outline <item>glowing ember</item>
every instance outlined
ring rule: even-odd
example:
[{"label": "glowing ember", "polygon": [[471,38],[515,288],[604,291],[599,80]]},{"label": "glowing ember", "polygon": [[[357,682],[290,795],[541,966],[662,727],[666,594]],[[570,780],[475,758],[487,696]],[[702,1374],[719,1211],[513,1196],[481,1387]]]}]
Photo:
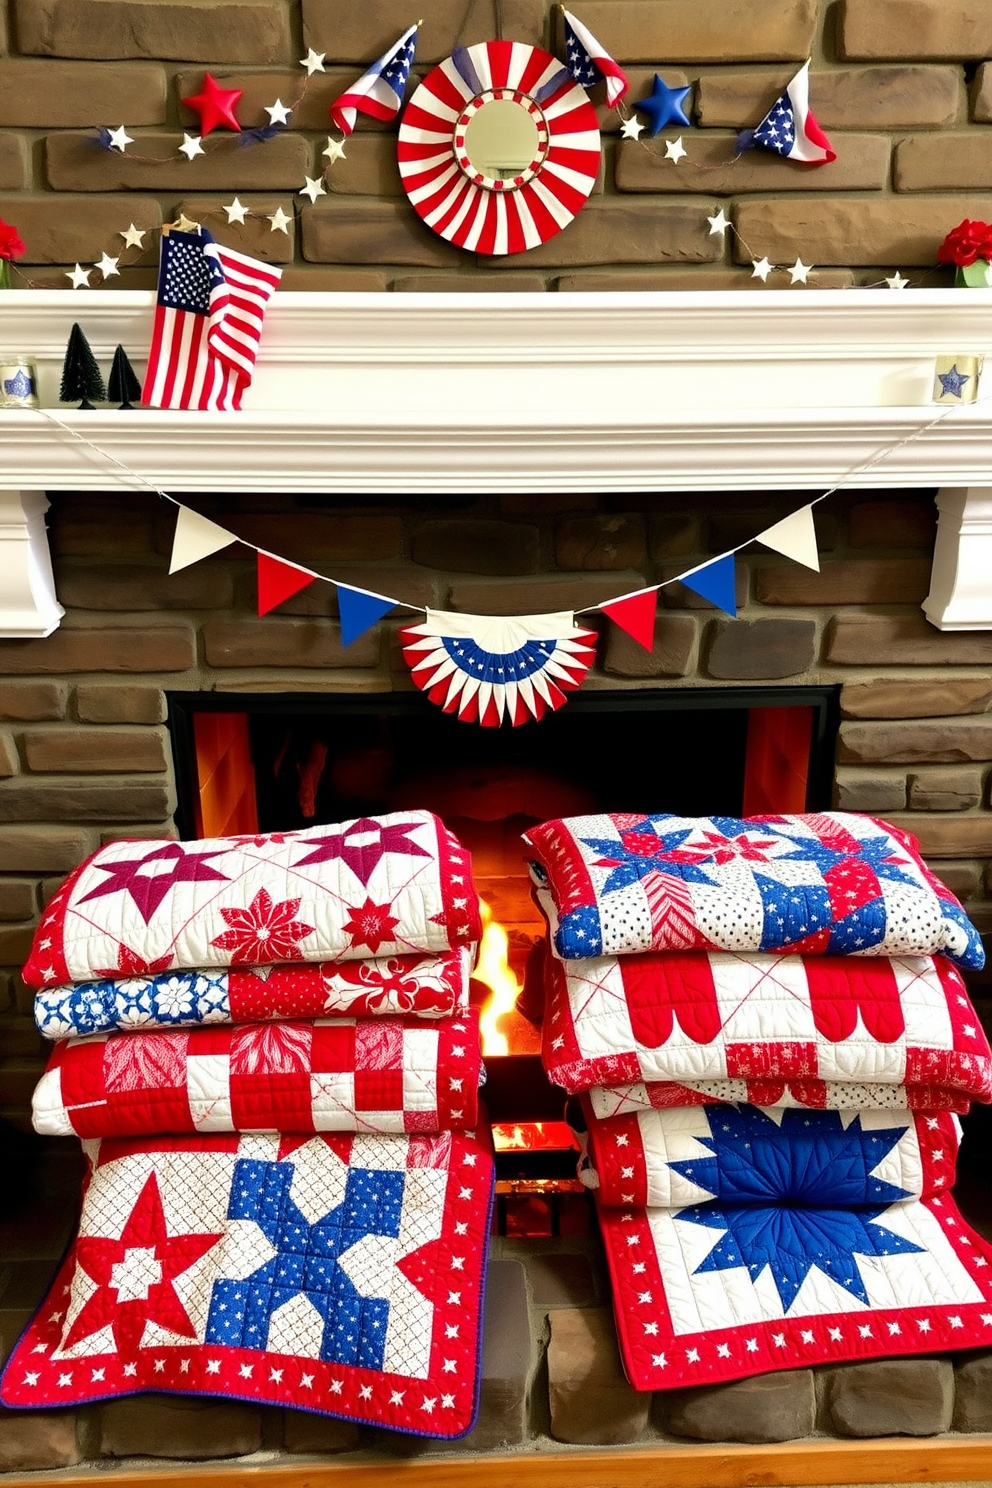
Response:
[{"label": "glowing ember", "polygon": [[491,993],[480,1013],[480,1024],[483,1054],[487,1056],[506,1055],[510,1052],[509,1037],[499,1029],[500,1019],[514,1011],[521,988],[516,976],[508,964],[508,936],[506,930],[494,919],[488,904],[480,900],[483,930],[474,977],[491,988]]}]

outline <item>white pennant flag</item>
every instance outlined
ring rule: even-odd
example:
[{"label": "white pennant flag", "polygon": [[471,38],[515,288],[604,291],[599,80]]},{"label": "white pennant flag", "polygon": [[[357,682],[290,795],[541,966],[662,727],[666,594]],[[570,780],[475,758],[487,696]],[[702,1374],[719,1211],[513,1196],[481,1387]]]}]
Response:
[{"label": "white pennant flag", "polygon": [[757,535],[756,540],[789,558],[818,572],[819,560],[811,504],[791,514]]},{"label": "white pennant flag", "polygon": [[170,563],[169,574],[174,573],[207,557],[239,539],[217,524],[192,510],[179,505]]}]

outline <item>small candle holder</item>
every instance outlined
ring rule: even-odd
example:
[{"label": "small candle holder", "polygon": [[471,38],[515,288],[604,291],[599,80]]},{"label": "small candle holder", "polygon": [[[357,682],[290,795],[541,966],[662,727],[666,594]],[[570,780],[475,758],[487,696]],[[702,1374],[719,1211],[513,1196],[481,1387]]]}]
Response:
[{"label": "small candle holder", "polygon": [[0,353],[0,408],[39,408],[37,367],[34,361],[21,355]]},{"label": "small candle holder", "polygon": [[978,355],[940,355],[936,360],[932,401],[940,404],[971,403],[977,401],[979,384],[984,359]]}]

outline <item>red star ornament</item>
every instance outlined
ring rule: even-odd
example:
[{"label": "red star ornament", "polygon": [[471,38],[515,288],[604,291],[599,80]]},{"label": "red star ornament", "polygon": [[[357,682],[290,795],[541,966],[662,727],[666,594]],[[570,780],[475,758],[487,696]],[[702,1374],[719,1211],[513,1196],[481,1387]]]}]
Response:
[{"label": "red star ornament", "polygon": [[205,73],[201,93],[182,98],[182,103],[199,114],[201,135],[205,136],[219,125],[240,133],[241,127],[234,111],[244,92],[240,89],[223,90],[211,74]]},{"label": "red star ornament", "polygon": [[173,1278],[183,1273],[223,1237],[218,1232],[169,1236],[156,1177],[153,1172],[146,1182],[118,1238],[83,1236],[76,1243],[76,1264],[97,1286],[72,1323],[63,1347],[68,1348],[110,1324],[118,1350],[124,1357],[134,1357],[149,1320],[181,1337],[196,1338],[196,1331],[174,1287]]}]

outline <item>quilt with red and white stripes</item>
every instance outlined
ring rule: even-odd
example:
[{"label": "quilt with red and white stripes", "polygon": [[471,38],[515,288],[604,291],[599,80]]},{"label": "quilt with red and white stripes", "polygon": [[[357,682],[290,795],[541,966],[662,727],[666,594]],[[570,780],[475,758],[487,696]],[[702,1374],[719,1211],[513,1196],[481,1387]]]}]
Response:
[{"label": "quilt with red and white stripes", "polygon": [[968,1101],[992,1099],[992,1053],[958,970],[945,957],[851,958],[784,955],[681,952],[563,962],[548,955],[545,966],[547,997],[543,1029],[543,1059],[551,1080],[573,1093],[596,1087],[593,1097],[597,1115],[722,1099],[774,1105],[784,1100],[816,1105],[966,1106]]}]

